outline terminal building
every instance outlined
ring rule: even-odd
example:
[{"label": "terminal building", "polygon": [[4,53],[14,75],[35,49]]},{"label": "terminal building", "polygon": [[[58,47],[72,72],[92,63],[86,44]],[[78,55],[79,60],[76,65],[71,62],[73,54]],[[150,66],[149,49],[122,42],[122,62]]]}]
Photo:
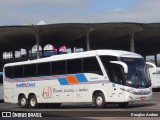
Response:
[{"label": "terminal building", "polygon": [[67,53],[84,51],[102,49],[110,49],[123,50],[135,52],[140,54],[150,61],[155,63],[158,66],[160,66],[160,24],[158,23],[149,24],[137,23],[94,23],[90,24],[88,23],[84,24],[80,23],[68,23],[64,24],[60,24],[38,25],[34,25],[12,26],[1,26],[0,29],[0,71],[2,71],[3,65],[10,62],[25,61],[31,59],[38,59],[42,57],[47,57],[52,55],[63,54]]}]

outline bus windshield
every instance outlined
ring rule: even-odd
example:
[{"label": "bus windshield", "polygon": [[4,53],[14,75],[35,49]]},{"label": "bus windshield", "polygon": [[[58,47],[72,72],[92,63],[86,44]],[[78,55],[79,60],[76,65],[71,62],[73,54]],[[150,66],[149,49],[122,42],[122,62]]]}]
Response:
[{"label": "bus windshield", "polygon": [[123,58],[122,56],[121,61],[127,64],[128,68],[128,73],[126,75],[126,85],[133,87],[139,88],[139,87],[143,88],[141,87],[150,87],[151,85],[151,83],[148,76],[147,72],[147,68],[145,66],[145,62],[143,58]]},{"label": "bus windshield", "polygon": [[0,84],[3,84],[3,72],[0,72]]}]

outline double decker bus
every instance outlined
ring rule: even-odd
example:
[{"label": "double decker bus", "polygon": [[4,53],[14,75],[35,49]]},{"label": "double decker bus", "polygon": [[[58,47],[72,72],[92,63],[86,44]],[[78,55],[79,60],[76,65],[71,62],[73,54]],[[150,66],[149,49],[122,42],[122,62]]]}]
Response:
[{"label": "double decker bus", "polygon": [[151,82],[147,75],[146,65],[144,59],[141,55],[134,53],[125,51],[117,50],[94,50],[85,52],[57,55],[45,58],[38,59],[21,62],[11,63],[5,64],[3,69],[4,73],[4,101],[10,103],[18,103],[21,107],[25,107],[36,108],[40,104],[48,103],[52,103],[53,106],[58,107],[63,103],[69,103],[90,102],[98,108],[103,108],[107,104],[111,103],[117,104],[121,107],[126,107],[130,102],[150,100],[152,96]]}]

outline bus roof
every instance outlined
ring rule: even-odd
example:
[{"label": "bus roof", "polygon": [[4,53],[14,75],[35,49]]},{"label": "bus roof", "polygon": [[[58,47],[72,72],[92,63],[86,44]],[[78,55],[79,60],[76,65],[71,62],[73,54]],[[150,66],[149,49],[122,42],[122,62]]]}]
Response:
[{"label": "bus roof", "polygon": [[42,58],[34,60],[30,60],[21,62],[9,63],[4,65],[6,66],[3,67],[9,66],[13,66],[25,64],[30,64],[39,63],[53,61],[64,60],[71,59],[82,58],[94,56],[101,55],[105,55],[119,57],[137,58],[142,58],[142,56],[138,54],[131,52],[119,50],[95,50],[91,51],[88,51],[76,53],[62,54],[58,55],[54,55],[50,57]]}]

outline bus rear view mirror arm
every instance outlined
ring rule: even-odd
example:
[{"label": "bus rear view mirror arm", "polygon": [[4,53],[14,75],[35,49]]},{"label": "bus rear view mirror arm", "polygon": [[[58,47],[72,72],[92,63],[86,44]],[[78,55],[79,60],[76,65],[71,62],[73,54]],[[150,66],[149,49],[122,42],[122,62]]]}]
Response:
[{"label": "bus rear view mirror arm", "polygon": [[156,65],[150,62],[146,62],[146,65],[149,65],[153,67],[154,69],[155,74],[157,72],[157,68]]},{"label": "bus rear view mirror arm", "polygon": [[128,67],[126,63],[119,61],[110,61],[110,63],[117,64],[121,65],[123,67],[124,71],[124,73],[128,73]]}]

